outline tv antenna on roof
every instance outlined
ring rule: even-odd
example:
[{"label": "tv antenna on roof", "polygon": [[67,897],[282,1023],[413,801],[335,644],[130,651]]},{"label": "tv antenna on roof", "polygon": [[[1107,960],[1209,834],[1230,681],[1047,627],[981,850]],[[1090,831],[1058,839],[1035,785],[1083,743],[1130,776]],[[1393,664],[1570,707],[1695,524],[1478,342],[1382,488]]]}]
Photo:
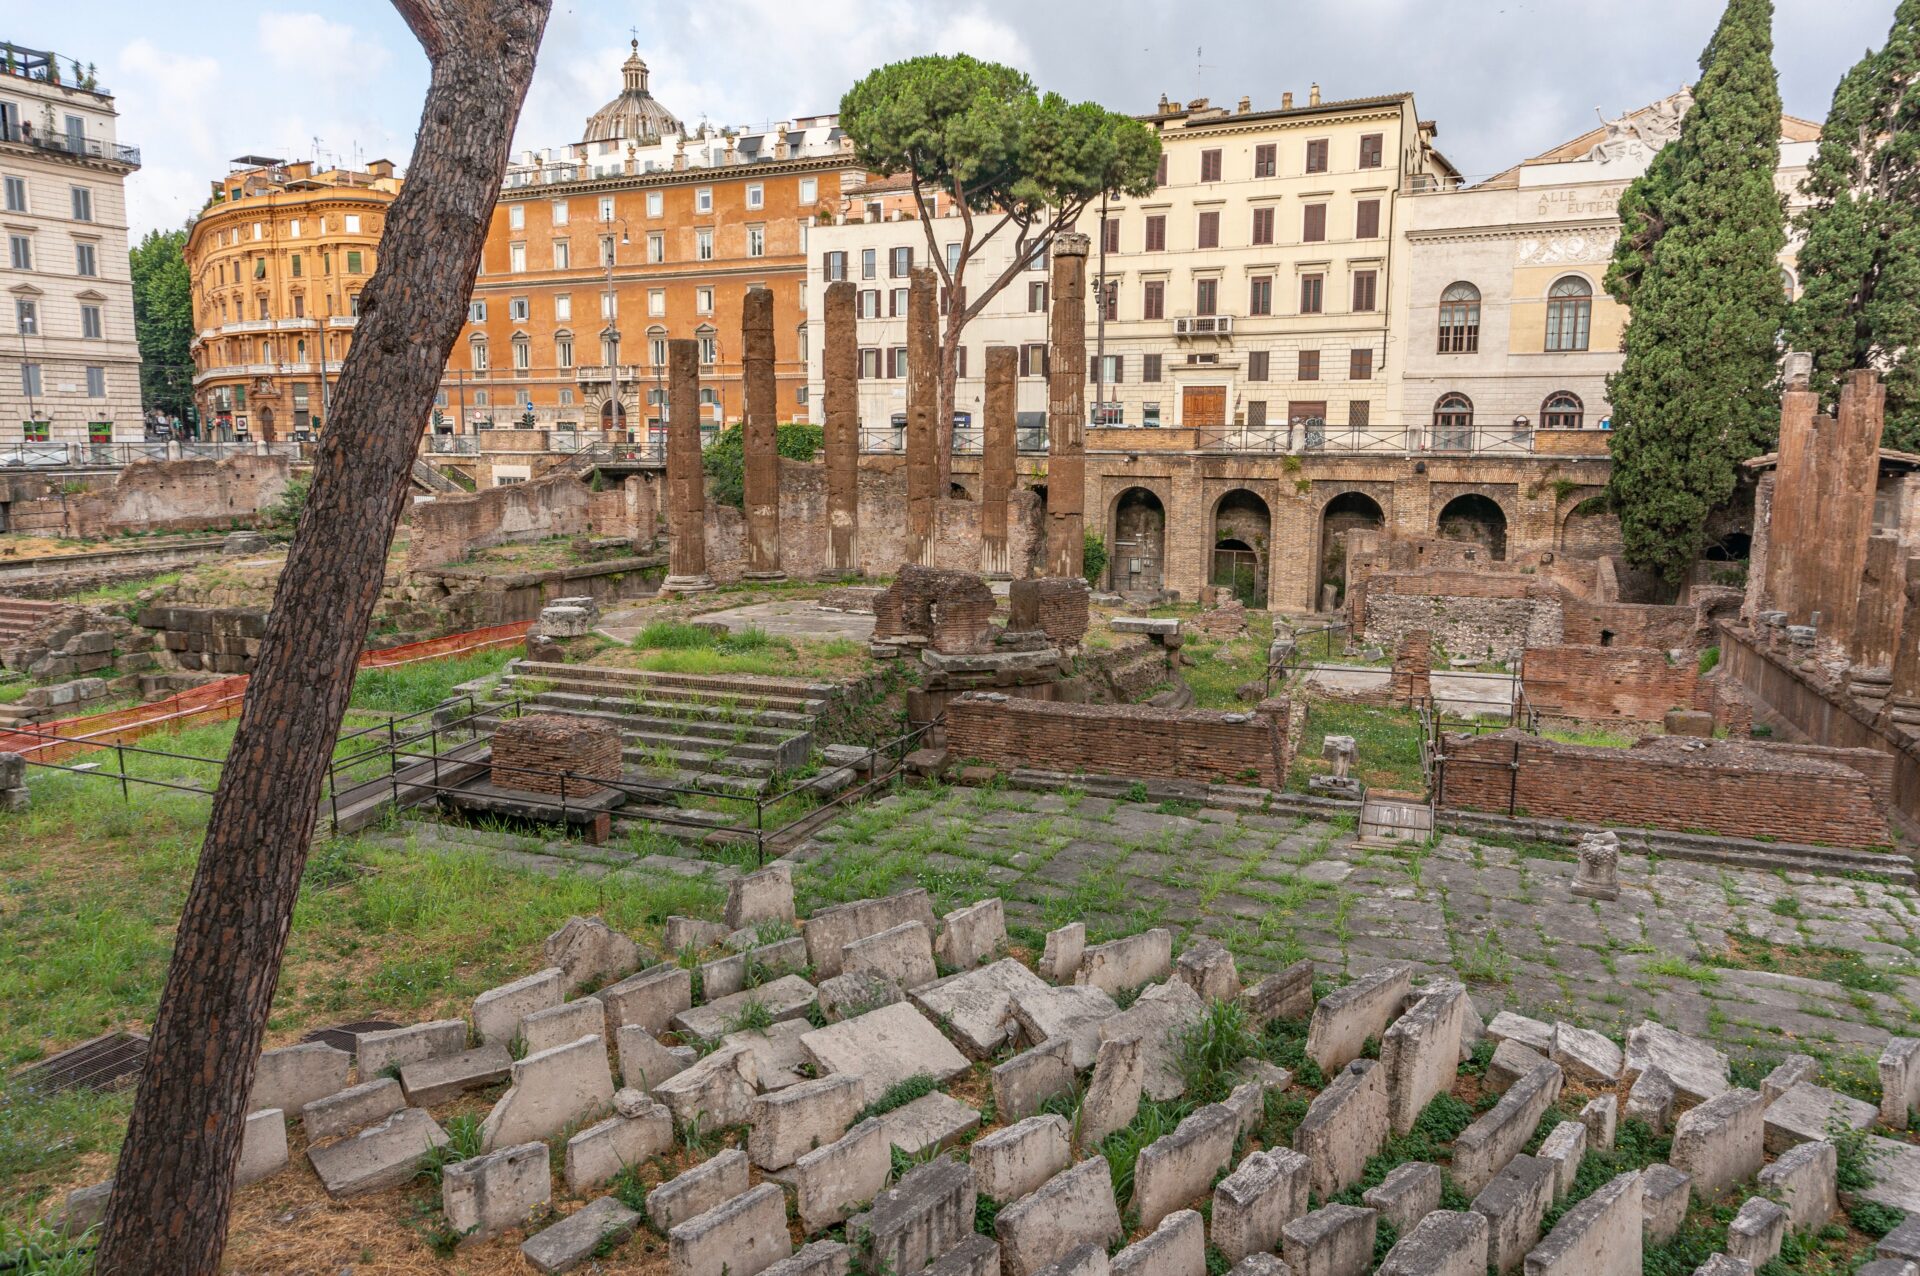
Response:
[{"label": "tv antenna on roof", "polygon": [[1196,86],[1201,85],[1204,81],[1204,71],[1217,68],[1209,64],[1204,64],[1202,60],[1204,51],[1202,47],[1196,46]]}]

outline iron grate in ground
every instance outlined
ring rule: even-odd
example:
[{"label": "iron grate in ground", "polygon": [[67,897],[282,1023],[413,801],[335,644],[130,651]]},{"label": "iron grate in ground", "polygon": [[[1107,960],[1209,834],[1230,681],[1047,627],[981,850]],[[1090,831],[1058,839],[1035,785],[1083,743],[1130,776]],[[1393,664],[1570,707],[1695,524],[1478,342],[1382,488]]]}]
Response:
[{"label": "iron grate in ground", "polygon": [[27,1090],[48,1093],[79,1090],[104,1091],[116,1088],[139,1074],[149,1051],[149,1038],[138,1034],[115,1032],[81,1043],[21,1071],[16,1078]]},{"label": "iron grate in ground", "polygon": [[361,1033],[391,1030],[404,1026],[394,1022],[374,1019],[353,1022],[317,1030],[302,1038],[302,1043],[321,1042],[350,1053],[356,1050],[356,1036]]}]

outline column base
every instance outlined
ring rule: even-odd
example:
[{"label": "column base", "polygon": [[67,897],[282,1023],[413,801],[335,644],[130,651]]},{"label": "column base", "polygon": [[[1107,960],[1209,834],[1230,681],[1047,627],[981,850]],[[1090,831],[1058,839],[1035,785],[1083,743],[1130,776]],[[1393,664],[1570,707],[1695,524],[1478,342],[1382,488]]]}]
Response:
[{"label": "column base", "polygon": [[717,587],[712,578],[704,573],[687,576],[668,576],[660,587],[660,593],[695,593],[712,591]]},{"label": "column base", "polygon": [[776,582],[788,580],[787,574],[783,571],[775,570],[766,572],[746,572],[741,579],[757,582]]}]

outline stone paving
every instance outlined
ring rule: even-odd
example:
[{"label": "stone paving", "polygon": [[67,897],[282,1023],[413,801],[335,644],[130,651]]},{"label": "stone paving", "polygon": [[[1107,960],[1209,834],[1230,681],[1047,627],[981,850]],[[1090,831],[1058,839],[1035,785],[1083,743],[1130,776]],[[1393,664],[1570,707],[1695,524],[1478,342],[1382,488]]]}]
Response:
[{"label": "stone paving", "polygon": [[[1234,950],[1244,970],[1266,973],[1306,955],[1328,974],[1358,974],[1390,959],[1455,970],[1469,982],[1484,1012],[1502,1008],[1619,1029],[1648,1016],[1739,1050],[1875,1056],[1888,1036],[1920,1034],[1920,891],[1876,882],[1752,871],[1623,854],[1619,901],[1574,899],[1571,849],[1526,844],[1496,845],[1446,834],[1429,850],[1385,851],[1360,848],[1350,827],[1289,815],[1130,803],[1090,795],[954,789],[896,795],[826,828],[797,853],[823,892],[838,892],[835,879],[927,885],[941,910],[1002,894],[1017,942],[1035,942],[1043,929],[1084,920],[1092,942],[1157,925],[1218,938]],[[1859,956],[1845,982],[1702,963],[1731,954],[1730,931],[1752,936],[1800,970],[1838,950]]]},{"label": "stone paving", "polygon": [[[872,635],[874,615],[821,609],[810,599],[780,599],[771,601],[703,612],[691,617],[694,622],[723,624],[736,634],[752,626],[774,636],[814,640],[850,639],[865,643]],[[600,633],[628,643],[649,623],[660,618],[657,610],[646,606],[610,611],[598,627]]]}]

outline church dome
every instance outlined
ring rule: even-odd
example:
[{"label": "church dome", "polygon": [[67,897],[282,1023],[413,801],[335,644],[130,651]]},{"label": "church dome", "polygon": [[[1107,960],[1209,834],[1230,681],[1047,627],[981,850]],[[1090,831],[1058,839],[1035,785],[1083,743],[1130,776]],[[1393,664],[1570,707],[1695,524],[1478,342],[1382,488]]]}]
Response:
[{"label": "church dome", "polygon": [[648,89],[648,67],[638,54],[636,38],[629,57],[622,65],[623,87],[621,94],[589,117],[584,137],[585,142],[624,140],[640,145],[657,143],[666,135],[683,133],[683,124],[651,95]]}]

